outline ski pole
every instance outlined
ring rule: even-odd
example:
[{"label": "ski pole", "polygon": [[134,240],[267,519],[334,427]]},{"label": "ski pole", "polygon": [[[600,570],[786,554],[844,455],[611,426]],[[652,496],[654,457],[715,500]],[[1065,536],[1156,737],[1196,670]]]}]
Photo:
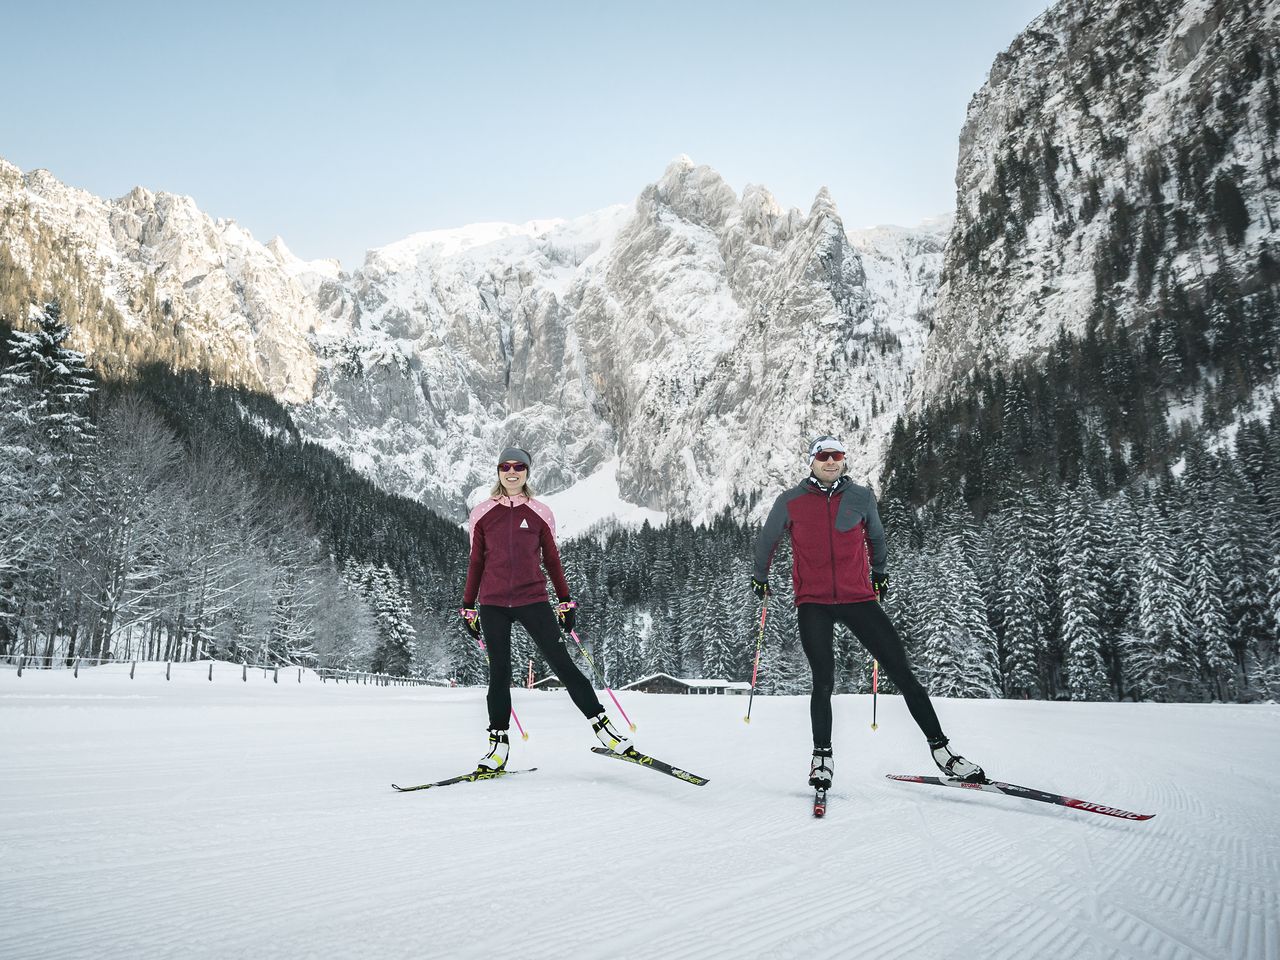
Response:
[{"label": "ski pole", "polygon": [[874,733],[878,728],[876,720],[878,692],[878,660],[873,660],[873,721],[871,727]]},{"label": "ski pole", "polygon": [[570,635],[576,642],[596,677],[609,695],[628,724],[629,728],[633,733],[636,729],[636,725],[631,721],[615,695],[596,666],[593,660],[575,631],[571,630]]},{"label": "ski pole", "polygon": [[[513,705],[511,711],[511,716],[520,732],[523,740],[528,741],[528,735],[518,718]],[[485,657],[487,665],[491,667],[491,663],[487,649],[480,634],[476,634],[476,640]]]},{"label": "ski pole", "polygon": [[524,730],[513,707],[511,711],[511,715],[515,723],[521,734],[522,740],[527,741],[528,735]]},{"label": "ski pole", "polygon": [[748,710],[744,719],[744,723],[750,723],[750,716],[757,680],[761,649],[765,631],[765,625],[767,613],[767,595],[762,601],[762,612],[760,620],[750,694],[749,695]]}]

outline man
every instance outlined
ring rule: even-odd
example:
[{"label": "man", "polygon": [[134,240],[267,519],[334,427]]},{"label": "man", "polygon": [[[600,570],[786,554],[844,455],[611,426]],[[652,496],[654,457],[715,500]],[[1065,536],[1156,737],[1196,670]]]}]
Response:
[{"label": "man", "polygon": [[833,635],[836,622],[848,627],[899,688],[912,715],[927,740],[935,762],[945,776],[977,783],[986,777],[979,766],[951,752],[929,697],[910,669],[900,637],[879,603],[888,591],[885,538],[873,492],[845,476],[847,450],[838,438],[826,434],[814,440],[808,450],[810,474],[803,482],[779,495],[756,542],[752,589],[762,601],[770,592],[767,579],[771,560],[783,533],[790,530],[793,554],[793,582],[801,643],[814,675],[810,707],[814,748],[809,783],[816,788],[829,789],[834,775],[831,700],[835,677]]}]

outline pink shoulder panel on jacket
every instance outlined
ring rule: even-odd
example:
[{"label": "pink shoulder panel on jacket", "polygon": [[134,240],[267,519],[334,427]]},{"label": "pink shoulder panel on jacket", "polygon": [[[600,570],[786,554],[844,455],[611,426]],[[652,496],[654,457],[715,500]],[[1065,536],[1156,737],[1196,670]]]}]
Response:
[{"label": "pink shoulder panel on jacket", "polygon": [[554,515],[550,507],[544,503],[531,498],[527,502],[527,504],[548,526],[554,538],[556,531],[556,527]]}]

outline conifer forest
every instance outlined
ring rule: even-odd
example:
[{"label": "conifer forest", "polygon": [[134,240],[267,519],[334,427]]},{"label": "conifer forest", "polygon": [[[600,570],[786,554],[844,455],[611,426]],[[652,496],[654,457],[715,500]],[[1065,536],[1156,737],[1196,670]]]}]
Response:
[{"label": "conifer forest", "polygon": [[[1172,358],[1163,326],[1134,346],[1115,325],[1076,341],[1064,336],[1044,363],[975,379],[923,418],[898,421],[879,506],[889,539],[891,588],[885,603],[931,692],[944,696],[1179,701],[1257,699],[1277,692],[1280,587],[1280,404],[1248,417],[1227,441],[1209,447],[1197,431],[1168,429],[1167,405],[1187,356]],[[413,501],[380,491],[327,451],[300,438],[286,408],[266,395],[153,363],[129,378],[100,375],[66,344],[69,329],[56,300],[0,331],[0,654],[39,667],[92,659],[219,659],[262,664],[296,664],[474,683],[486,678],[485,663],[456,616],[467,559],[466,532]],[[580,633],[614,687],[654,672],[749,680],[756,651],[759,605],[748,588],[756,527],[746,521],[758,497],[744,497],[706,526],[675,520],[660,528],[603,526],[561,546],[566,569],[581,610]],[[772,568],[773,596],[760,658],[760,692],[805,692],[810,676],[796,637],[785,539]],[[839,635],[839,690],[869,690],[871,663],[852,636]],[[513,650],[515,682],[547,672],[531,642],[517,630]],[[1224,390],[1201,399],[1209,412],[1234,409]],[[1259,342],[1246,355],[1270,363],[1275,341]]]}]

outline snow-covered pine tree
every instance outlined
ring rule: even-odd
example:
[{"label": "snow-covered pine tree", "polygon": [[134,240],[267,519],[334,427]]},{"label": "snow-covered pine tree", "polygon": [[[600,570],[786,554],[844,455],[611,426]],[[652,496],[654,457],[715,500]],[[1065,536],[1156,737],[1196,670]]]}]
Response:
[{"label": "snow-covered pine tree", "polygon": [[[369,661],[377,641],[377,628],[374,613],[353,581],[351,565],[344,565],[340,571],[331,571],[318,587],[313,644],[318,666],[346,670],[360,669]],[[430,676],[449,676],[449,664],[445,661],[426,674]]]},{"label": "snow-covered pine tree", "polygon": [[1229,647],[1229,625],[1221,594],[1219,568],[1210,539],[1201,528],[1187,540],[1182,566],[1187,578],[1190,627],[1206,687],[1218,700],[1225,700],[1229,691],[1235,686],[1235,659]]},{"label": "snow-covered pine tree", "polygon": [[734,642],[737,637],[735,630],[735,607],[730,601],[730,595],[735,589],[739,592],[745,592],[745,578],[735,580],[727,571],[725,565],[715,570],[707,585],[703,603],[703,616],[701,624],[701,675],[710,678],[736,679],[736,671]]},{"label": "snow-covered pine tree", "polygon": [[1045,650],[1045,632],[1048,616],[1041,563],[1035,547],[1041,540],[1038,529],[1040,520],[1030,497],[1020,489],[1000,512],[996,522],[1002,558],[999,567],[1000,580],[997,593],[1004,633],[1002,638],[1004,688],[1011,697],[1041,696],[1040,669]]},{"label": "snow-covered pine tree", "polygon": [[[62,319],[62,308],[56,300],[32,314],[33,331],[13,330],[8,346],[10,363],[0,374],[0,404],[10,415],[22,417],[48,440],[54,453],[60,457],[72,456],[92,440],[94,432],[88,409],[89,400],[96,390],[95,380],[82,354],[64,346],[71,332]],[[56,472],[46,472],[51,479],[64,479]]]},{"label": "snow-covered pine tree", "polygon": [[1186,699],[1189,689],[1195,688],[1198,672],[1189,640],[1190,626],[1188,620],[1185,587],[1177,572],[1178,559],[1166,519],[1150,496],[1139,503],[1140,540],[1143,545],[1137,576],[1136,620],[1133,641],[1127,657],[1129,671],[1139,695],[1144,699],[1162,701]]},{"label": "snow-covered pine tree", "polygon": [[919,606],[920,638],[923,654],[922,671],[927,677],[927,687],[930,693],[939,696],[960,696],[964,688],[964,662],[960,629],[954,615],[954,607],[957,593],[952,577],[952,558],[944,556],[940,545],[920,564],[922,582],[915,598]]},{"label": "snow-covered pine tree", "polygon": [[1256,495],[1234,462],[1222,463],[1216,501],[1210,509],[1214,527],[1221,532],[1221,542],[1214,547],[1221,578],[1222,598],[1229,625],[1229,643],[1237,663],[1243,672],[1253,650],[1271,636],[1266,623],[1269,600],[1266,594],[1266,582],[1270,556],[1274,555],[1276,543],[1270,542],[1261,508]]},{"label": "snow-covered pine tree", "polygon": [[414,659],[416,639],[416,632],[412,624],[413,617],[407,589],[396,573],[386,563],[372,570],[371,582],[375,591],[374,611],[378,634],[378,643],[374,649],[370,664],[370,670],[394,676],[408,676]]},{"label": "snow-covered pine tree", "polygon": [[957,614],[965,640],[964,660],[969,689],[965,696],[992,698],[1001,696],[1001,678],[998,642],[990,621],[987,598],[988,588],[984,585],[982,572],[989,559],[975,518],[967,504],[959,502],[954,513],[954,527],[950,536],[957,554],[954,562],[962,578],[958,581]]},{"label": "snow-covered pine tree", "polygon": [[64,346],[69,334],[57,302],[51,302],[31,314],[32,330],[12,330],[1,354],[6,358],[0,373],[0,501],[0,645],[8,646],[26,624],[29,633],[45,637],[44,655],[50,656],[60,632],[77,629],[64,615],[75,591],[68,579],[75,573],[64,561],[70,554],[67,541],[83,527],[83,499],[73,497],[93,433],[88,404],[96,388],[81,354]]},{"label": "snow-covered pine tree", "polygon": [[1063,639],[1066,655],[1067,684],[1072,701],[1109,699],[1110,689],[1102,656],[1101,618],[1099,612],[1103,599],[1100,539],[1097,533],[1099,521],[1092,489],[1085,480],[1075,488],[1062,488],[1055,517],[1059,552],[1059,595],[1061,599]]}]

